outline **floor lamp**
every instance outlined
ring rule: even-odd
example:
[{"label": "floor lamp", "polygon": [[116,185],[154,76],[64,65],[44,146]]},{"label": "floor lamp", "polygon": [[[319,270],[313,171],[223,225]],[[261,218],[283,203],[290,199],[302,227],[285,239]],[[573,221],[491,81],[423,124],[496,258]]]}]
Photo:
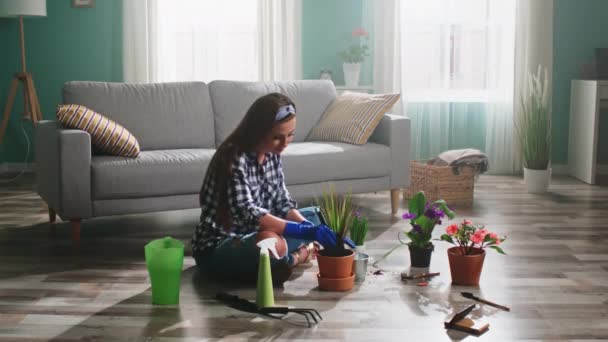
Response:
[{"label": "floor lamp", "polygon": [[8,99],[4,109],[2,125],[0,129],[0,144],[2,143],[14,102],[19,84],[23,86],[24,108],[24,115],[29,117],[35,127],[37,121],[42,120],[42,115],[32,76],[32,74],[27,72],[25,54],[24,28],[23,21],[23,17],[37,17],[46,16],[46,0],[0,0],[0,17],[18,18],[19,22],[21,57],[21,71],[14,74],[9,90]]}]

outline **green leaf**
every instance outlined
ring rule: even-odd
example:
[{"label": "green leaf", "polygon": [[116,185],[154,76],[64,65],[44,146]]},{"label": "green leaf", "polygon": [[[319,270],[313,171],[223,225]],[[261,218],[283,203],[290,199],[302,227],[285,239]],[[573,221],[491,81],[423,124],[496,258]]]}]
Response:
[{"label": "green leaf", "polygon": [[424,192],[421,191],[417,193],[410,199],[408,207],[410,213],[412,213],[416,214],[417,218],[422,216],[424,212],[426,202],[426,198],[425,197]]},{"label": "green leaf", "polygon": [[489,246],[489,248],[491,248],[495,250],[499,253],[505,255],[507,254],[499,247],[494,245],[493,246]]},{"label": "green leaf", "polygon": [[453,238],[449,235],[445,234],[443,234],[440,239],[443,241],[446,241],[450,243],[454,244]]},{"label": "green leaf", "polygon": [[452,210],[451,211],[444,200],[438,200],[434,202],[433,205],[437,206],[440,210],[444,212],[449,219],[453,219],[457,216],[456,215]]}]

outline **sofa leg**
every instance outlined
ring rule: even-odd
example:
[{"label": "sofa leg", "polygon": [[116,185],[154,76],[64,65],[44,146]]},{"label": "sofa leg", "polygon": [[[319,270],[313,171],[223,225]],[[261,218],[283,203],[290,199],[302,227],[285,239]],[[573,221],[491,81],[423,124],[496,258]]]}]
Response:
[{"label": "sofa leg", "polygon": [[392,214],[396,214],[399,207],[400,195],[400,189],[391,189],[391,204]]},{"label": "sofa leg", "polygon": [[77,243],[81,242],[80,241],[81,220],[82,219],[71,219],[70,222],[71,232],[72,242]]},{"label": "sofa leg", "polygon": [[52,223],[56,222],[56,213],[53,209],[49,207],[48,210],[49,215],[49,219],[50,223]]}]

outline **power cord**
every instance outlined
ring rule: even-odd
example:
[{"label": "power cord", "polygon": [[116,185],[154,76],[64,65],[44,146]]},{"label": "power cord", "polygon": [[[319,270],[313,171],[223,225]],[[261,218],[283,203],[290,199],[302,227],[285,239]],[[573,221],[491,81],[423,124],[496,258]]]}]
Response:
[{"label": "power cord", "polygon": [[[30,152],[30,141],[26,131],[25,131],[23,123],[24,120],[20,120],[20,126],[26,141],[26,154],[25,158],[24,163],[26,165],[28,161]],[[20,177],[25,173],[26,167],[27,166],[24,166],[21,171],[14,177],[12,179],[4,180],[0,180],[0,184],[7,184],[12,182],[16,180]]]}]

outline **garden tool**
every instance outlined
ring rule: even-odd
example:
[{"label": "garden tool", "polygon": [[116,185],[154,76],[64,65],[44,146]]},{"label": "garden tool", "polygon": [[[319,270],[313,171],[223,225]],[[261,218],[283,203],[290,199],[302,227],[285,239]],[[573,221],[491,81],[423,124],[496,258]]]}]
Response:
[{"label": "garden tool", "polygon": [[312,327],[311,319],[316,325],[322,318],[318,311],[314,309],[304,308],[274,307],[260,307],[255,303],[249,301],[227,293],[218,293],[215,297],[215,299],[224,303],[230,307],[241,311],[259,314],[271,318],[281,320],[290,313],[295,313],[305,317],[309,328]]},{"label": "garden tool", "polygon": [[505,311],[510,311],[510,308],[505,306],[494,303],[476,296],[472,293],[468,292],[461,292],[461,295],[466,298],[478,301],[478,302],[492,306],[501,309]]}]

